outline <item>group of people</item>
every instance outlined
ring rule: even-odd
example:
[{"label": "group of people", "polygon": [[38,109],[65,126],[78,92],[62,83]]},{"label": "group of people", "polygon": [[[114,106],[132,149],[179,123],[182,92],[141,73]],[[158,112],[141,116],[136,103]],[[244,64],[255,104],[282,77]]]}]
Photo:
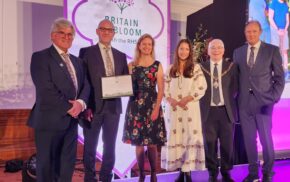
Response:
[{"label": "group of people", "polygon": [[[154,40],[151,35],[147,34],[142,35],[137,42],[133,61],[127,65],[126,55],[111,46],[111,42],[114,36],[114,25],[108,20],[102,20],[96,30],[99,40],[98,44],[80,49],[79,58],[68,53],[75,35],[75,30],[72,24],[68,20],[61,18],[54,21],[51,30],[52,47],[33,53],[31,63],[31,74],[36,90],[36,102],[33,108],[28,122],[29,126],[34,127],[37,153],[37,181],[45,182],[58,181],[66,182],[71,181],[76,157],[77,133],[78,120],[81,114],[84,119],[81,124],[83,128],[84,138],[84,168],[85,172],[84,181],[88,182],[95,181],[111,182],[115,159],[115,147],[120,115],[122,111],[121,98],[102,99],[101,77],[132,74],[133,94],[129,99],[126,111],[122,142],[136,146],[136,156],[140,174],[138,182],[143,182],[145,178],[144,165],[146,148],[151,169],[150,181],[157,181],[156,173],[157,159],[157,146],[162,146],[161,157],[161,167],[170,171],[180,169],[176,182],[191,181],[191,171],[208,169],[209,175],[209,182],[216,182],[220,171],[224,182],[233,182],[230,172],[232,165],[234,123],[239,120],[242,127],[246,151],[249,164],[249,174],[243,182],[251,182],[259,179],[258,170],[258,155],[256,143],[257,131],[259,135],[263,149],[263,182],[272,182],[274,157],[274,151],[271,131],[273,106],[280,99],[284,86],[284,75],[281,56],[278,47],[260,41],[259,37],[262,31],[258,21],[249,21],[245,28],[245,35],[248,43],[234,51],[233,62],[223,60],[225,46],[221,39],[213,39],[209,44],[208,50],[209,60],[200,64],[196,63],[193,59],[193,49],[190,41],[186,39],[180,40],[176,48],[173,62],[164,73],[161,63],[155,59]],[[96,151],[99,135],[101,129],[104,144],[102,162],[99,178],[97,178],[95,167],[96,158]],[[166,102],[164,114],[161,105],[163,98]],[[221,159],[218,161],[218,140]]]}]

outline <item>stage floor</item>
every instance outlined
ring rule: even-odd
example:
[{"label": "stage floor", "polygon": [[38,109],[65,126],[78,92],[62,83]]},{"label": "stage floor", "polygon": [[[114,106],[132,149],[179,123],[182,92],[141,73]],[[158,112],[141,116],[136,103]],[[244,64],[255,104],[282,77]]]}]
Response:
[{"label": "stage floor", "polygon": [[[280,160],[275,162],[274,169],[275,173],[273,182],[289,182],[290,180],[290,161],[289,159],[287,160]],[[231,174],[232,174],[232,178],[237,182],[242,182],[242,181],[247,175],[248,174],[247,165],[236,165],[232,171]],[[194,182],[207,182],[208,178],[208,174],[207,171],[195,171],[191,173],[193,181]],[[158,176],[158,181],[161,182],[173,182],[176,177],[178,176],[178,172],[174,172],[170,173],[166,173],[160,174]],[[139,179],[137,178],[132,178],[128,179],[124,179],[114,180],[116,182],[135,182]],[[149,182],[150,180],[150,176],[146,175],[146,181],[144,182]],[[221,177],[219,174],[219,179],[221,182]],[[262,176],[260,173],[260,177],[262,178]]]},{"label": "stage floor", "polygon": [[[275,161],[274,170],[275,171],[274,182],[289,182],[290,180],[290,159],[286,159],[288,160],[283,160]],[[0,182],[20,182],[22,181],[21,172],[22,171],[20,171],[16,173],[5,173],[4,170],[4,166],[1,165],[0,170]],[[235,181],[236,182],[242,182],[243,178],[247,175],[247,165],[236,165],[232,171],[232,176]],[[208,179],[208,175],[207,171],[194,171],[193,173],[192,171],[192,176],[193,182],[207,182]],[[178,176],[178,172],[172,172],[170,173],[166,173],[158,174],[158,181],[161,182],[173,182],[176,177]],[[83,181],[83,177],[84,175],[82,170],[75,170],[75,171],[72,182],[79,182]],[[138,178],[131,178],[129,179],[122,179],[114,180],[114,182],[134,182],[138,181]],[[147,175],[146,180],[146,182],[150,182],[150,176]],[[220,182],[221,180],[221,176],[219,176]]]}]

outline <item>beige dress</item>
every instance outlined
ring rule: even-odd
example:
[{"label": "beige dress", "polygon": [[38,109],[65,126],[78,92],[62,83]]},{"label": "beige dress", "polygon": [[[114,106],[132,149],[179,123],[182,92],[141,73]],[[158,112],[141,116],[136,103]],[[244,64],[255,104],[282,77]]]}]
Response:
[{"label": "beige dress", "polygon": [[170,78],[169,75],[170,66],[166,73],[165,80],[165,98],[170,97],[176,99],[177,101],[186,96],[190,95],[195,99],[187,104],[188,110],[184,110],[179,107],[174,111],[168,102],[166,104],[165,117],[165,121],[167,129],[167,144],[162,148],[161,155],[161,167],[170,171],[180,168],[183,172],[187,172],[195,170],[201,170],[205,169],[205,159],[204,144],[202,132],[202,127],[200,111],[199,100],[205,93],[207,86],[205,78],[199,64],[195,64],[192,78],[186,78],[182,76],[175,78]]}]

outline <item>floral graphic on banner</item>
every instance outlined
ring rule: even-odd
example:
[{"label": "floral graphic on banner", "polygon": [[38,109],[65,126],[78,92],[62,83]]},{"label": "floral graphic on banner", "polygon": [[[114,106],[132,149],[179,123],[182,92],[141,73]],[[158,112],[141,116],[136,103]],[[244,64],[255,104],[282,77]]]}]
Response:
[{"label": "floral graphic on banner", "polygon": [[[137,41],[141,35],[148,33],[152,35],[156,41],[155,50],[156,48],[156,59],[160,60],[165,70],[168,63],[168,32],[168,7],[169,0],[137,0],[105,0],[66,0],[65,2],[66,6],[64,14],[68,19],[72,21],[76,29],[76,33],[73,45],[70,49],[71,54],[78,55],[80,48],[97,44],[99,40],[96,34],[96,29],[100,21],[107,19],[113,23],[115,30],[115,34],[111,44],[115,48],[127,54],[128,62],[130,62],[134,54]],[[126,145],[121,142],[125,116],[123,112],[120,116],[119,131],[117,136],[116,149],[116,160],[113,172],[121,178],[126,177],[136,162],[135,157],[135,149],[130,145]],[[96,150],[97,152],[97,157],[101,159],[103,150],[103,142],[100,136],[100,139]],[[124,111],[127,106],[128,97],[122,97],[122,105]],[[83,142],[83,132],[80,126],[78,132],[80,142]]]},{"label": "floral graphic on banner", "polygon": [[109,0],[112,2],[116,4],[121,11],[121,15],[123,11],[123,10],[130,6],[132,6],[134,4],[133,0]]}]

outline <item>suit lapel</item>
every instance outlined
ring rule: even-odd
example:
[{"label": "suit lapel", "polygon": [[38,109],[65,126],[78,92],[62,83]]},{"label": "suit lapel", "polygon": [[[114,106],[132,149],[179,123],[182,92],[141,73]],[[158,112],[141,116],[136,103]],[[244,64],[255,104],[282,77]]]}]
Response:
[{"label": "suit lapel", "polygon": [[[222,89],[225,90],[226,90],[226,84],[225,84],[227,80],[229,77],[229,73],[225,74],[225,75],[221,77],[221,81]],[[230,62],[228,62],[224,60],[223,59],[222,66],[222,73],[221,74],[225,72],[228,68],[230,66]]]},{"label": "suit lapel", "polygon": [[255,69],[256,65],[260,65],[260,62],[263,60],[262,57],[264,54],[265,56],[264,51],[264,44],[262,41],[261,44],[257,54],[255,62],[252,69]]},{"label": "suit lapel", "polygon": [[119,75],[118,74],[117,70],[119,70],[118,66],[120,65],[117,63],[118,58],[117,55],[116,51],[112,46],[112,51],[114,63],[114,69],[115,75]]},{"label": "suit lapel", "polygon": [[241,55],[242,59],[241,60],[243,61],[242,64],[247,67],[248,67],[247,60],[247,51],[248,45],[244,45],[242,49]]},{"label": "suit lapel", "polygon": [[81,71],[79,63],[78,65],[78,60],[74,57],[70,55],[70,59],[74,67],[76,76],[77,78],[78,88],[78,92],[81,85],[81,77],[82,79],[81,75]]},{"label": "suit lapel", "polygon": [[102,76],[106,76],[104,61],[102,57],[102,56],[99,45],[97,44],[95,45],[95,49],[94,54],[95,52],[94,59],[92,60],[96,61],[96,64],[91,64],[95,66],[96,65],[98,65],[98,67],[94,69],[98,70],[96,71],[102,74],[100,75]]},{"label": "suit lapel", "polygon": [[[207,69],[207,72],[211,74],[210,66],[210,62],[208,59],[203,65],[203,67],[206,71]],[[209,86],[210,84],[211,86],[211,75],[208,75],[207,73],[203,74],[205,75],[206,80]],[[210,94],[211,92],[211,87],[207,87],[210,89]]]},{"label": "suit lapel", "polygon": [[61,57],[58,53],[56,49],[52,46],[50,48],[50,52],[56,63],[64,73],[66,76],[67,80],[68,80],[72,87],[74,87],[74,85],[69,73],[69,72],[65,63]]}]

